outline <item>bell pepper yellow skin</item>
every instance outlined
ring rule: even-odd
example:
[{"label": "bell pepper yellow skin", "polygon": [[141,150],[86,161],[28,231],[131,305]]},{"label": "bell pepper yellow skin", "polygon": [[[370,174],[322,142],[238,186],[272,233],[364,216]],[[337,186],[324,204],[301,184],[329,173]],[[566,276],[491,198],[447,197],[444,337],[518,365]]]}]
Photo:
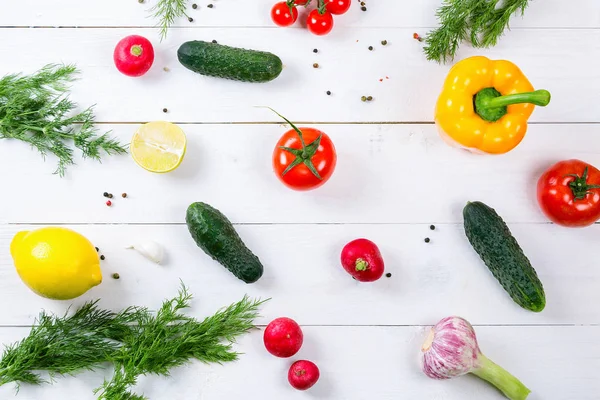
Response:
[{"label": "bell pepper yellow skin", "polygon": [[[477,56],[466,59],[456,64],[450,71],[436,105],[435,120],[443,138],[452,144],[478,153],[499,154],[508,152],[516,147],[523,139],[527,131],[527,123],[535,108],[534,104],[545,105],[550,101],[550,94],[546,91],[533,92],[534,88],[530,82],[515,64],[504,60],[491,60],[482,56]],[[495,89],[496,97],[492,96],[487,103],[482,102],[482,110],[476,107],[474,99],[481,91],[489,88]],[[486,112],[493,108],[499,118],[496,122],[484,117]]]}]

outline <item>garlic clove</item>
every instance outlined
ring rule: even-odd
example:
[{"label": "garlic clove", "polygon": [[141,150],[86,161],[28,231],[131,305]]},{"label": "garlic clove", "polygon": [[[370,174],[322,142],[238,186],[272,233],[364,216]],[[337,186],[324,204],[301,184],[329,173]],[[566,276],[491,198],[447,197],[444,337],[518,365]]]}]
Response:
[{"label": "garlic clove", "polygon": [[163,247],[159,244],[151,240],[146,240],[127,247],[127,249],[133,249],[135,250],[146,258],[158,264],[162,262],[164,258],[164,251]]}]

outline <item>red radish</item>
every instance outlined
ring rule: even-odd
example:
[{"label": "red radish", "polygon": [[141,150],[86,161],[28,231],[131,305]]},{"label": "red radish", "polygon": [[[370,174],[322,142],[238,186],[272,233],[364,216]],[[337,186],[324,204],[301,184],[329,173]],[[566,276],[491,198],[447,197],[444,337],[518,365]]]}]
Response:
[{"label": "red radish", "polygon": [[152,45],[149,40],[141,36],[136,35],[132,35],[124,38],[119,42],[115,48],[113,57],[116,66],[119,71],[124,74],[131,77],[138,77],[144,75],[152,66],[154,59],[154,50]]},{"label": "red radish", "polygon": [[317,366],[313,362],[305,360],[300,360],[293,363],[288,372],[288,380],[292,387],[298,390],[307,390],[316,384],[320,376],[320,372]]},{"label": "red radish", "polygon": [[272,355],[283,358],[287,358],[296,354],[300,349],[303,343],[303,334],[301,328],[293,319],[283,317],[274,320],[266,327],[264,334],[264,343],[266,348]]},{"label": "red radish", "polygon": [[369,240],[365,239],[357,239],[347,244],[343,249],[341,255],[341,261],[345,270],[357,280],[363,282],[372,282],[380,279],[384,272],[384,262],[380,252],[376,244]]}]

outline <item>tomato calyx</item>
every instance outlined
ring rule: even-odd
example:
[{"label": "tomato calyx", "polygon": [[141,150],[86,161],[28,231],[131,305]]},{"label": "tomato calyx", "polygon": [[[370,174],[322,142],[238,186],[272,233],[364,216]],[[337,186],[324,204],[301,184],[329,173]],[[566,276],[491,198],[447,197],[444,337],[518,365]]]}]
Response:
[{"label": "tomato calyx", "polygon": [[323,15],[327,12],[327,8],[326,5],[325,0],[318,0],[318,5],[317,9],[319,13],[319,14]]},{"label": "tomato calyx", "polygon": [[584,200],[588,194],[592,194],[591,189],[600,189],[600,185],[588,185],[587,181],[588,175],[588,167],[585,167],[582,177],[576,174],[571,174],[565,175],[575,178],[572,182],[569,183],[569,186],[572,191],[575,200]]},{"label": "tomato calyx", "polygon": [[298,135],[302,145],[302,149],[295,149],[284,146],[279,146],[279,149],[286,151],[294,155],[295,157],[294,161],[288,165],[288,167],[283,171],[281,176],[285,176],[290,171],[298,165],[303,164],[309,169],[314,176],[320,180],[323,180],[313,163],[312,159],[315,155],[320,145],[322,138],[322,132],[314,141],[307,145],[304,140],[302,132],[290,121],[288,119],[271,108],[268,108],[287,122]]}]

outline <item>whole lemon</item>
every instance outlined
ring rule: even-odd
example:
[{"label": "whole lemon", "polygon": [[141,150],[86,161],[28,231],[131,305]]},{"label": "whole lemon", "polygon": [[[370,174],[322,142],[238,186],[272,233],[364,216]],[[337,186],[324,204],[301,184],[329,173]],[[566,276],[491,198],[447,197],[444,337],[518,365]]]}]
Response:
[{"label": "whole lemon", "polygon": [[80,234],[70,229],[55,227],[47,227],[32,231],[23,231],[16,234],[11,243],[10,250],[17,272],[25,284],[38,295],[55,300],[66,300],[79,297],[93,287],[99,285],[102,281],[99,256],[91,242]]}]

